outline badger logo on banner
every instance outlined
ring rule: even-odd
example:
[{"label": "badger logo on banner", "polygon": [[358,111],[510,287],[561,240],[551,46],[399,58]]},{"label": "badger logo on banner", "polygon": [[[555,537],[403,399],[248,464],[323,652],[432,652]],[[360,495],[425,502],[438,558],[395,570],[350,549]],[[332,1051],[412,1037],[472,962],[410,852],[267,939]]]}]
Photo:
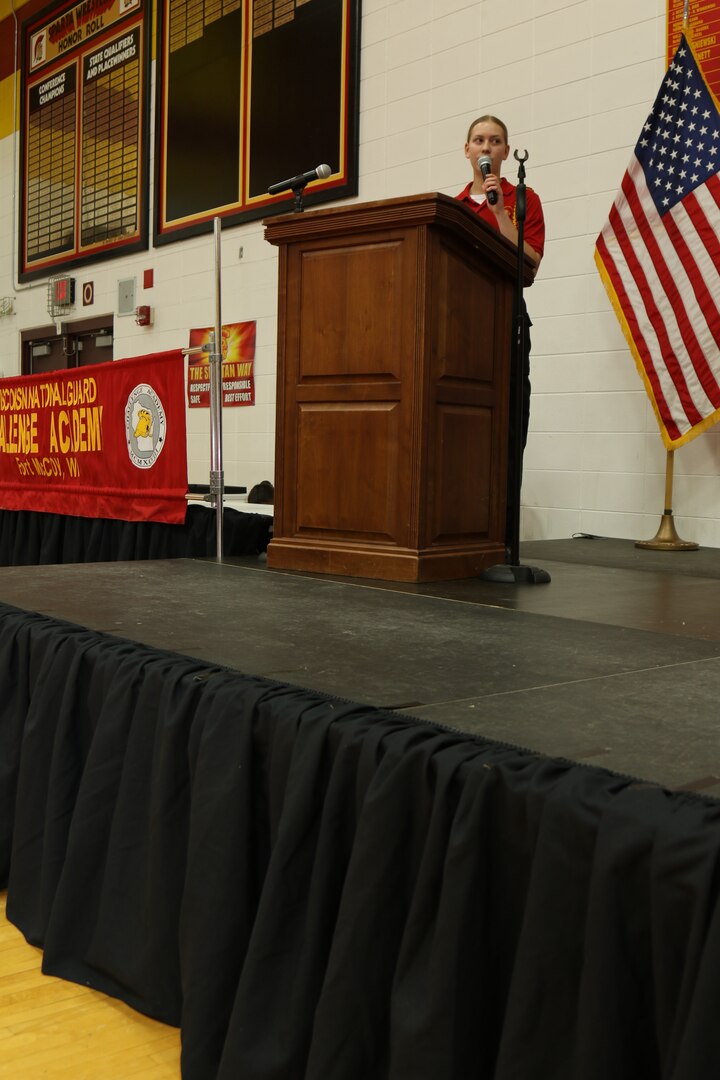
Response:
[{"label": "badger logo on banner", "polygon": [[149,384],[139,384],[130,392],[125,409],[125,423],[127,447],[130,459],[137,468],[144,469],[152,468],[159,456],[165,443],[166,433],[166,416],[161,400]]}]

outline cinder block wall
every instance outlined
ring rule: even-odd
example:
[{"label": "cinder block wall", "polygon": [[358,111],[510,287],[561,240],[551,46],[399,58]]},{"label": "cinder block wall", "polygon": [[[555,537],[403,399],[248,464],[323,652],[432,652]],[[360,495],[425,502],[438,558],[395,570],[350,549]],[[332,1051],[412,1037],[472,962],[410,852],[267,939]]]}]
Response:
[{"label": "cinder block wall", "polygon": [[[532,409],[523,485],[522,537],[529,539],[565,537],[579,531],[608,536],[646,539],[656,532],[663,509],[666,455],[644,390],[594,266],[593,248],[665,69],[666,0],[363,0],[361,73],[360,200],[368,200],[433,190],[455,195],[470,177],[463,146],[468,123],[478,114],[492,111],[508,123],[513,148],[528,150],[527,181],[543,198],[548,232],[545,260],[527,299],[533,322]],[[225,480],[229,484],[251,484],[273,475],[274,439],[277,256],[258,223],[222,231],[223,321],[258,320],[255,407],[226,410],[224,421]],[[83,315],[116,311],[117,280],[136,276],[139,302],[153,306],[154,326],[139,329],[132,318],[115,318],[116,357],[187,345],[188,329],[214,322],[214,258],[212,237],[203,237],[92,267],[96,302]],[[0,319],[0,371],[9,376],[19,370],[19,330],[47,323],[44,285],[15,289],[14,178],[16,168],[12,78],[5,78],[0,87],[0,296],[16,295],[15,315]],[[714,429],[675,453],[674,511],[681,536],[720,548],[720,442]],[[209,470],[208,412],[193,409],[188,415],[190,481],[202,482]],[[0,0],[2,27],[11,29],[9,0]],[[143,269],[154,268],[153,290],[142,290]],[[517,167],[511,156],[505,173],[514,181]]]}]

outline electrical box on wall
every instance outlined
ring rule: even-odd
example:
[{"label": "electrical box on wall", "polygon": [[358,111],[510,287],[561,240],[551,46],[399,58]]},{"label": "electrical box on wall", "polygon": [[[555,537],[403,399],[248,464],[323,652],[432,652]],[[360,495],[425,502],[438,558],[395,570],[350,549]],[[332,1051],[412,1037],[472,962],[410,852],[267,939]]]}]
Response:
[{"label": "electrical box on wall", "polygon": [[135,299],[136,285],[135,278],[118,281],[118,292],[117,313],[119,316],[126,315],[134,315],[136,304]]}]

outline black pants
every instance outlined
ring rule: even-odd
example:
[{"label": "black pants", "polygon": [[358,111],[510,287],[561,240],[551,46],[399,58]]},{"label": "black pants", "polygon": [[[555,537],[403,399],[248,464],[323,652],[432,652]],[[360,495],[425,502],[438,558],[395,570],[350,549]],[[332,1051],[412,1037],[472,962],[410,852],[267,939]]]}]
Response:
[{"label": "black pants", "polygon": [[[519,415],[516,403],[517,379],[515,355],[514,350],[511,360],[511,370],[509,390],[508,461],[506,533],[506,544],[510,544],[513,522],[513,507],[517,497],[518,501],[522,478],[523,454],[526,445],[529,422],[531,385],[530,380],[530,354],[531,344],[530,333],[531,321],[524,308],[524,340],[520,366],[521,396]],[[518,422],[521,430],[521,454],[517,455],[515,441]]]}]

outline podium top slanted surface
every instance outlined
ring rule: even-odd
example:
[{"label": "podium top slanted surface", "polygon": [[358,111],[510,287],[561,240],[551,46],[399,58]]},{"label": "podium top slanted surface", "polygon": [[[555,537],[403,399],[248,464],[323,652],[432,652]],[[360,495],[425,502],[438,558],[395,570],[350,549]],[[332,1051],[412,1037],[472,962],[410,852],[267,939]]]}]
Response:
[{"label": "podium top slanted surface", "polygon": [[[499,269],[513,275],[517,272],[517,247],[455,198],[436,192],[430,192],[363,203],[350,203],[330,208],[288,213],[263,220],[265,239],[275,246],[354,232],[363,233],[395,226],[441,226],[459,235],[478,250],[481,256],[491,259]],[[534,278],[534,267],[531,259],[524,255],[524,285],[530,285]]]}]

